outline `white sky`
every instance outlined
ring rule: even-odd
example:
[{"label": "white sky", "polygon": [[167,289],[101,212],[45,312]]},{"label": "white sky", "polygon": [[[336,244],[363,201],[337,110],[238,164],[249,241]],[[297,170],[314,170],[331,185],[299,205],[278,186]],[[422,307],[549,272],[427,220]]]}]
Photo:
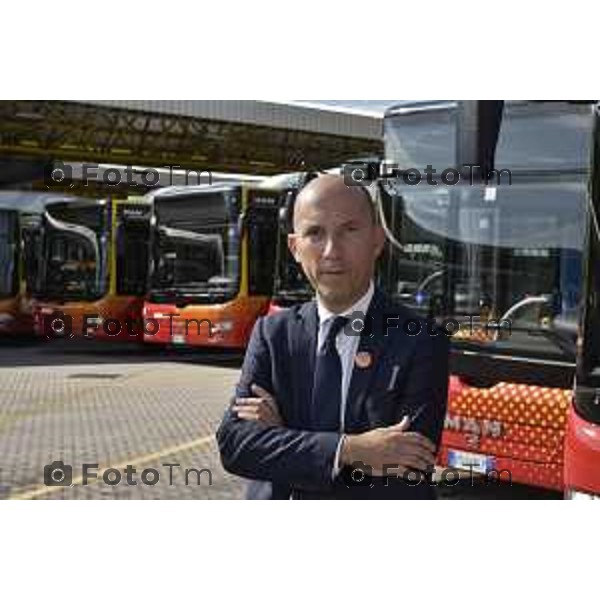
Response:
[{"label": "white sky", "polygon": [[403,101],[399,100],[296,100],[291,102],[306,103],[314,105],[325,105],[331,107],[350,108],[350,109],[373,112],[381,115],[389,107]]}]

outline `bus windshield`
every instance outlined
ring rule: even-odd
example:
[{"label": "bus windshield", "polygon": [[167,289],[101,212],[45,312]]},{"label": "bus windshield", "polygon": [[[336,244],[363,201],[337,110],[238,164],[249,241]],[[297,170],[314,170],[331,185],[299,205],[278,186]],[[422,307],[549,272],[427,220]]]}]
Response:
[{"label": "bus windshield", "polygon": [[44,246],[40,286],[33,290],[34,296],[42,299],[72,301],[91,301],[101,298],[108,289],[107,251],[109,240],[109,218],[105,203],[81,203],[59,204],[48,207],[44,216]]},{"label": "bus windshield", "polygon": [[[574,107],[572,115],[559,113],[565,107],[518,106],[511,108],[505,116],[499,140],[496,169],[509,168],[511,173],[484,185],[462,180],[456,185],[432,185],[423,180],[420,185],[409,185],[401,178],[389,179],[382,188],[380,211],[390,239],[380,263],[380,284],[398,299],[426,316],[457,319],[461,328],[452,336],[455,343],[530,356],[574,360],[576,325],[582,299],[582,253],[587,187],[587,153],[582,147],[582,137],[590,135],[591,119],[590,109]],[[457,165],[452,105],[447,112],[434,112],[436,126],[430,129],[432,139],[416,136],[412,130],[418,126],[426,127],[426,114],[419,112],[418,119],[410,119],[412,136],[403,154],[401,117],[396,115],[387,122],[389,160],[405,166],[406,156],[417,157],[422,163],[409,166],[422,169],[429,164],[439,170]],[[413,148],[414,139],[422,139],[423,147]],[[542,143],[535,127],[546,132]]]},{"label": "bus windshield", "polygon": [[174,302],[178,305],[203,304],[226,301],[235,297],[239,287],[240,240],[238,221],[240,197],[237,188],[217,193],[186,193],[154,197],[157,232],[154,247],[154,269],[150,294],[152,302]]}]

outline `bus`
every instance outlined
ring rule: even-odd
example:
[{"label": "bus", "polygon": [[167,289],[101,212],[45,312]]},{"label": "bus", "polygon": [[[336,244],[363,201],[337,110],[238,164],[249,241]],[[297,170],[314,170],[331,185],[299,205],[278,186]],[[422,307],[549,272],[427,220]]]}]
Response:
[{"label": "bus", "polygon": [[147,284],[152,212],[147,199],[133,197],[127,200],[107,199],[82,199],[53,203],[45,208],[43,214],[31,215],[23,230],[25,247],[36,248],[35,256],[30,259],[31,282],[34,328],[37,335],[49,338],[68,338],[72,337],[109,340],[142,340],[141,312]]},{"label": "bus", "polygon": [[236,184],[170,187],[155,191],[147,196],[153,207],[154,229],[149,289],[143,310],[145,325],[144,342],[180,346],[242,349],[246,347],[253,326],[258,317],[266,313],[273,290],[273,279],[280,210],[288,193],[277,185],[265,184]]},{"label": "bus", "polygon": [[21,311],[21,301],[22,297],[20,259],[19,228],[19,214],[17,210],[4,208],[0,207],[0,335],[25,333],[32,329],[32,324]]},{"label": "bus", "polygon": [[451,375],[447,412],[439,457],[440,465],[476,473],[496,472],[503,479],[554,490],[563,490],[565,431],[576,366],[576,326],[582,305],[582,253],[595,108],[592,102],[447,102],[410,103],[388,109],[384,119],[385,175],[381,180],[379,210],[389,241],[379,266],[379,283],[390,294],[431,320],[435,319],[451,337]]},{"label": "bus", "polygon": [[33,335],[33,319],[31,304],[28,263],[32,255],[32,247],[23,243],[22,231],[31,217],[42,213],[46,205],[60,201],[66,202],[69,198],[56,194],[15,191],[1,191],[0,196],[0,335],[7,336],[21,335],[26,336]]},{"label": "bus", "polygon": [[583,296],[584,300],[580,322],[577,346],[577,367],[573,399],[568,409],[565,439],[564,477],[565,483],[565,498],[570,499],[600,499],[600,304],[599,300],[600,288],[600,275],[598,268],[600,261],[600,130],[598,120],[598,107],[596,107],[592,146],[592,173],[588,196],[583,277],[584,283]]}]

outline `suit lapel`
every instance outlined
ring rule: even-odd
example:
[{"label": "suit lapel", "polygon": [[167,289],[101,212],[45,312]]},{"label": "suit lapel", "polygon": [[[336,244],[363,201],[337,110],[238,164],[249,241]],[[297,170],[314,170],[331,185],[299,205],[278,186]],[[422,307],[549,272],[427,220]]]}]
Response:
[{"label": "suit lapel", "polygon": [[306,426],[310,421],[310,411],[313,383],[315,364],[318,330],[318,319],[316,302],[312,301],[303,305],[298,314],[295,324],[295,330],[292,336],[293,344],[292,354],[294,378],[297,392],[297,412],[299,419],[299,424]]},{"label": "suit lapel", "polygon": [[366,399],[371,381],[385,350],[385,338],[382,331],[382,323],[384,315],[384,298],[381,292],[376,289],[368,311],[367,317],[371,324],[370,330],[366,327],[361,336],[357,350],[347,397],[345,428],[351,428],[359,424],[362,408]]}]

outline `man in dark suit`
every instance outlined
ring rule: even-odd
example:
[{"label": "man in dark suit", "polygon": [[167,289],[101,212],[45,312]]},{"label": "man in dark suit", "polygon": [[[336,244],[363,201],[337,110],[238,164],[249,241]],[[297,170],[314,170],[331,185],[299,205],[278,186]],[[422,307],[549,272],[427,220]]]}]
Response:
[{"label": "man in dark suit", "polygon": [[375,263],[385,243],[385,233],[377,223],[372,201],[366,188],[346,186],[341,176],[323,175],[311,181],[299,194],[294,209],[294,232],[287,237],[290,250],[303,269],[316,292],[316,300],[258,320],[253,331],[235,396],[216,434],[224,469],[252,480],[247,495],[254,498],[334,499],[339,498],[435,498],[430,476],[441,435],[446,408],[448,373],[448,337],[432,327],[404,306],[392,304],[373,284]]}]

